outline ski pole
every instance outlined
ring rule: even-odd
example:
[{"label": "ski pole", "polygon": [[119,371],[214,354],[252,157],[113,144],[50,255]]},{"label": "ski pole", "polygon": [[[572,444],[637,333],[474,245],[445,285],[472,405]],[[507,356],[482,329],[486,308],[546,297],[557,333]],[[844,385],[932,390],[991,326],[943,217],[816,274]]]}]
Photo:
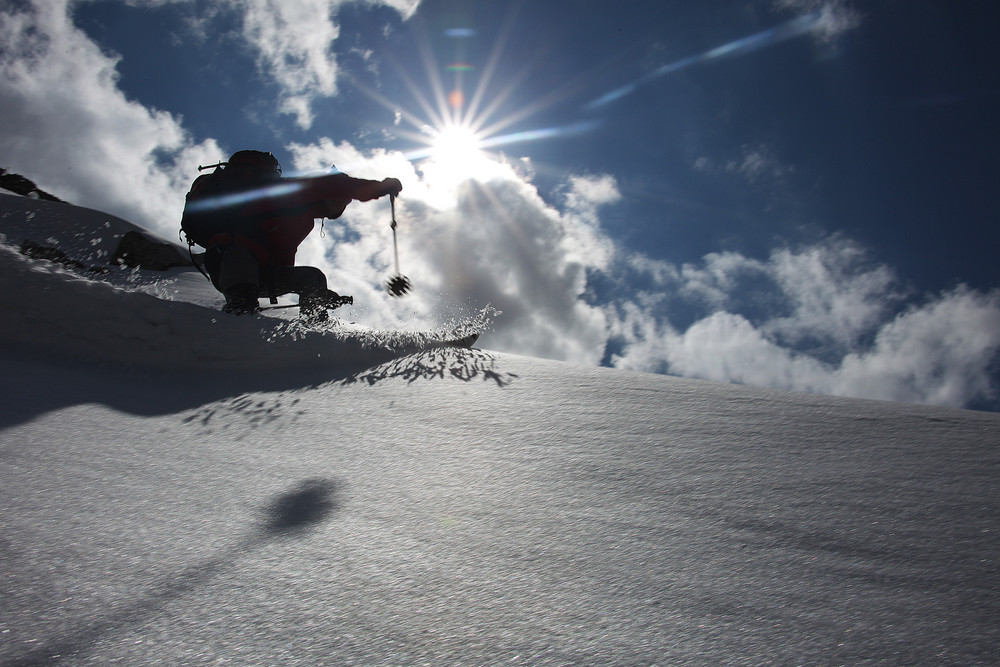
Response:
[{"label": "ski pole", "polygon": [[385,287],[392,296],[400,296],[411,290],[411,283],[408,278],[400,274],[397,237],[397,222],[395,216],[395,195],[390,195],[391,213],[391,228],[393,232],[394,259],[395,261],[395,275],[388,280]]},{"label": "ski pole", "polygon": [[399,259],[398,252],[397,235],[396,231],[397,227],[397,222],[395,216],[395,195],[390,195],[391,213],[391,228],[393,232],[394,255],[395,263],[395,273],[399,276]]}]

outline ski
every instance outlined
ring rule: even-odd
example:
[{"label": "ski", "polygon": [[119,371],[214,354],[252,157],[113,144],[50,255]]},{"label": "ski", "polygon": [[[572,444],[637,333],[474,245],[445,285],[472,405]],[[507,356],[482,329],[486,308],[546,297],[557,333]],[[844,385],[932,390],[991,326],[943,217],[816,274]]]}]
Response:
[{"label": "ski", "polygon": [[[353,296],[341,296],[337,298],[337,300],[327,304],[328,309],[335,309],[345,305],[353,305],[354,301]],[[258,311],[263,311],[294,308],[300,307],[298,303],[293,304],[285,304],[261,306],[258,307]]]},{"label": "ski", "polygon": [[437,341],[428,341],[426,345],[427,348],[449,347],[460,348],[471,348],[473,344],[479,339],[479,333],[474,333],[467,336],[453,339],[448,339]]}]

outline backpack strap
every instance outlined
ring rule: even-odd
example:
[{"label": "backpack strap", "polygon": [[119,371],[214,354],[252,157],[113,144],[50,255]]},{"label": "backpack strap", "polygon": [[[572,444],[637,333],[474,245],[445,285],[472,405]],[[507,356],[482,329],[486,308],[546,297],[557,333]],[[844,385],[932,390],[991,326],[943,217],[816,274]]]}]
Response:
[{"label": "backpack strap", "polygon": [[189,238],[187,240],[187,244],[190,258],[192,263],[196,268],[205,278],[211,282],[211,278],[210,277],[195,258],[193,251],[194,241]]}]

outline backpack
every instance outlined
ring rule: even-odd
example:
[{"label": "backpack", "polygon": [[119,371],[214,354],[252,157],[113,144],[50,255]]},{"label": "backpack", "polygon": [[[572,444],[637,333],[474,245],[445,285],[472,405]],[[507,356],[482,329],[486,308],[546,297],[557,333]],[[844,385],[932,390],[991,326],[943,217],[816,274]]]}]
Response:
[{"label": "backpack", "polygon": [[213,172],[197,176],[186,196],[180,231],[186,238],[191,259],[196,267],[208,280],[212,280],[203,267],[207,258],[204,254],[201,262],[196,261],[193,248],[196,244],[206,249],[206,256],[215,249],[234,244],[243,246],[251,251],[263,267],[271,260],[264,240],[257,229],[260,217],[246,211],[247,193],[262,184],[281,180],[281,166],[272,154],[260,151],[244,150],[233,154],[227,162],[198,167],[199,171],[214,168]]},{"label": "backpack", "polygon": [[[262,182],[279,179],[281,175],[281,166],[271,153],[252,150],[242,150],[233,154],[228,161],[202,167],[198,166],[199,171],[216,167],[211,173],[198,175],[187,194],[180,227],[190,247],[195,244],[207,249],[212,238],[220,234],[235,234],[243,223],[233,213],[234,202],[226,202],[223,198],[211,203],[210,198],[221,197],[245,189],[247,181],[244,173],[249,170],[251,181]],[[237,177],[237,172],[244,172]]]},{"label": "backpack", "polygon": [[181,221],[181,230],[190,248],[196,244],[207,249],[210,243],[210,239],[217,234],[222,233],[225,222],[224,218],[207,206],[199,206],[199,202],[207,204],[206,200],[214,194],[224,189],[224,166],[220,163],[212,173],[200,175],[196,178],[186,196],[185,205]]}]

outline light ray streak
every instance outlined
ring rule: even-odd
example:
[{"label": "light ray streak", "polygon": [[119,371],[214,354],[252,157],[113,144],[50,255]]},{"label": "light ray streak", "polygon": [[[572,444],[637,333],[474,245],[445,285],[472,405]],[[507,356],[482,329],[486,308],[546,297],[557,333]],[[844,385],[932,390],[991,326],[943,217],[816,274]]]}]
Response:
[{"label": "light ray streak", "polygon": [[260,199],[282,197],[299,191],[305,187],[304,179],[297,180],[238,192],[208,197],[187,204],[187,209],[194,212],[234,206],[251,202]]},{"label": "light ray streak", "polygon": [[[453,111],[449,109],[444,83],[440,75],[439,66],[433,53],[427,30],[418,31],[418,37],[415,41],[433,93],[432,97],[438,106],[437,115],[428,113],[434,125],[440,127],[451,122],[455,122]],[[414,87],[410,87],[416,97],[423,97]],[[403,72],[402,67],[398,71]]]},{"label": "light ray streak", "polygon": [[[399,112],[400,116],[415,128],[419,128],[428,122],[390,100],[365,83],[345,72],[341,75],[351,82],[359,91],[391,112]],[[413,91],[418,103],[430,119],[437,120],[429,103],[420,94],[415,84],[406,75],[404,71],[400,70],[400,75],[405,85]]]},{"label": "light ray streak", "polygon": [[[568,125],[536,129],[483,138],[478,141],[477,148],[481,150],[499,147],[516,143],[522,143],[557,138],[562,138],[582,135],[595,129],[604,123],[599,120],[591,120]],[[405,152],[403,156],[409,161],[416,161],[432,156],[436,150],[432,147],[428,146]]]},{"label": "light ray streak", "polygon": [[568,125],[544,128],[516,132],[484,138],[479,143],[479,148],[489,148],[517,143],[536,141],[546,139],[576,136],[590,132],[601,125],[603,121],[585,121]]},{"label": "light ray streak", "polygon": [[745,55],[761,49],[814,31],[822,28],[823,10],[818,10],[798,17],[780,25],[725,44],[696,55],[688,56],[653,70],[634,81],[609,92],[585,105],[585,110],[593,110],[620,99],[634,92],[641,86],[655,79],[691,66],[721,58]]},{"label": "light ray streak", "polygon": [[465,116],[466,122],[475,132],[480,133],[483,125],[496,109],[498,104],[494,101],[482,114],[479,110],[486,96],[488,88],[496,72],[511,35],[516,27],[516,21],[520,8],[519,4],[513,6],[507,14],[494,42],[488,59],[479,78],[475,91],[469,103]]},{"label": "light ray streak", "polygon": [[[483,127],[484,123],[480,123],[479,133],[485,136],[493,135],[525,119],[553,106],[570,95],[569,90],[565,87],[560,87],[543,96],[523,105],[517,110],[507,114],[490,125]],[[489,109],[491,113],[499,104],[516,91],[516,87],[520,80],[512,82],[494,102]],[[489,118],[489,114],[483,113],[482,120]]]},{"label": "light ray streak", "polygon": [[[539,60],[544,52],[540,50],[532,60],[521,58],[521,67],[514,75],[505,77],[505,85],[500,91],[492,95],[490,102],[480,113],[477,106],[483,96],[478,89],[474,107],[470,107],[470,125],[482,136],[494,135],[529,117],[554,106],[574,95],[585,85],[584,81],[568,81],[550,90],[546,94],[519,106],[516,110],[504,114],[496,120],[487,125],[488,121],[497,115],[498,109],[510,99],[521,92],[522,84],[545,65]],[[490,77],[508,43],[510,33],[517,28],[514,20],[518,17],[511,11],[508,21],[497,38],[488,68]],[[480,80],[480,89],[484,92],[489,79],[485,77]]]}]

